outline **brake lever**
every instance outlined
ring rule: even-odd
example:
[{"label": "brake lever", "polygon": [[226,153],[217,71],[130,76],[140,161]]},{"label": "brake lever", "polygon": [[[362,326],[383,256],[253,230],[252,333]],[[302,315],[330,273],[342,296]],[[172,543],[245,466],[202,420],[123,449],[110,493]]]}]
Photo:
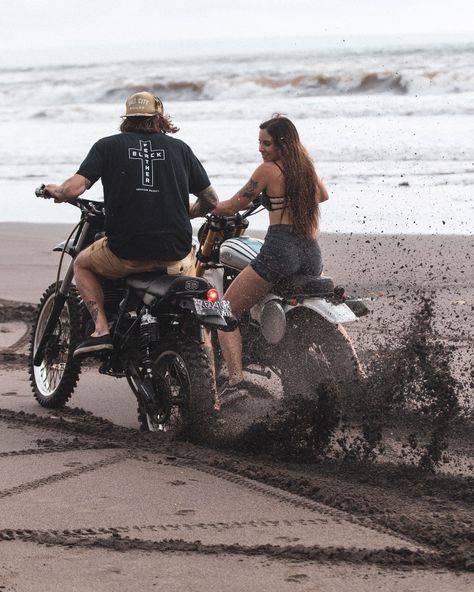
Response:
[{"label": "brake lever", "polygon": [[91,213],[93,213],[95,215],[102,215],[103,213],[103,208],[102,206],[98,206],[95,204],[91,202],[89,202],[89,204],[91,208]]}]

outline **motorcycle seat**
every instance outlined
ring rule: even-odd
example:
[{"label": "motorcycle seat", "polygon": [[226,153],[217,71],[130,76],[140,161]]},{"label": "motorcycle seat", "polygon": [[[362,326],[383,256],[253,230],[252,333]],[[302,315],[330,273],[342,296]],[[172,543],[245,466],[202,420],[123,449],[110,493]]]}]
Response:
[{"label": "motorcycle seat", "polygon": [[149,273],[135,274],[126,277],[126,284],[141,293],[147,293],[157,297],[162,298],[172,292],[197,292],[209,289],[210,285],[208,281],[202,278],[191,276],[166,275],[166,273],[154,272]]},{"label": "motorcycle seat", "polygon": [[298,295],[312,296],[333,295],[334,291],[334,284],[332,278],[328,277],[319,276],[299,275],[297,274],[283,280],[274,285],[272,289],[273,293],[284,298],[289,298]]}]

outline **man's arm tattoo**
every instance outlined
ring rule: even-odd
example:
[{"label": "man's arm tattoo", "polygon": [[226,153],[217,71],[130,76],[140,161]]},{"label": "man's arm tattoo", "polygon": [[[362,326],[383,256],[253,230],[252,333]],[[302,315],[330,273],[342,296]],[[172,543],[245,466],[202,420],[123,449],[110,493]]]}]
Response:
[{"label": "man's arm tattoo", "polygon": [[198,199],[195,203],[191,205],[190,210],[190,218],[202,216],[212,211],[217,205],[219,200],[217,194],[212,186],[210,186],[205,189],[195,194]]},{"label": "man's arm tattoo", "polygon": [[64,187],[62,184],[55,189],[53,196],[54,198],[62,201],[64,196]]},{"label": "man's arm tattoo", "polygon": [[256,189],[258,185],[258,182],[254,181],[252,177],[242,189],[241,192],[242,196],[248,199],[253,201],[256,198],[257,194]]},{"label": "man's arm tattoo", "polygon": [[85,302],[87,308],[94,323],[96,322],[98,315],[99,311],[96,300],[91,300]]},{"label": "man's arm tattoo", "polygon": [[89,189],[91,186],[91,181],[84,177],[84,190],[81,186],[76,196],[71,194],[71,184],[76,183],[72,186],[77,188],[77,182],[75,182],[75,175],[61,184],[62,185],[57,186],[52,196],[58,201],[62,202],[66,201],[70,201],[74,199],[79,195],[83,193],[83,191]]}]

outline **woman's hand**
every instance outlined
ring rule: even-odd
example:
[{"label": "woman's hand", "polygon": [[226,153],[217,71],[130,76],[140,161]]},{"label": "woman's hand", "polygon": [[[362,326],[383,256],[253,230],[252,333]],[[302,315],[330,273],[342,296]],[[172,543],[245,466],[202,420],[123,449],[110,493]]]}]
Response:
[{"label": "woman's hand", "polygon": [[219,202],[218,206],[210,213],[217,216],[230,216],[235,214],[239,210],[234,210],[233,205],[231,202],[233,200],[229,199]]}]

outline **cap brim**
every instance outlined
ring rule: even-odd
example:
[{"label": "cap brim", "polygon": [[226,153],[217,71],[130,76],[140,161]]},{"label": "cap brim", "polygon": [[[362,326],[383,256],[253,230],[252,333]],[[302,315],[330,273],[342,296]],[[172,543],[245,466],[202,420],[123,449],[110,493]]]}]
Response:
[{"label": "cap brim", "polygon": [[122,118],[135,117],[152,117],[159,114],[160,113],[148,114],[141,113],[137,113],[135,114],[131,114],[127,115],[127,114],[119,116]]}]

